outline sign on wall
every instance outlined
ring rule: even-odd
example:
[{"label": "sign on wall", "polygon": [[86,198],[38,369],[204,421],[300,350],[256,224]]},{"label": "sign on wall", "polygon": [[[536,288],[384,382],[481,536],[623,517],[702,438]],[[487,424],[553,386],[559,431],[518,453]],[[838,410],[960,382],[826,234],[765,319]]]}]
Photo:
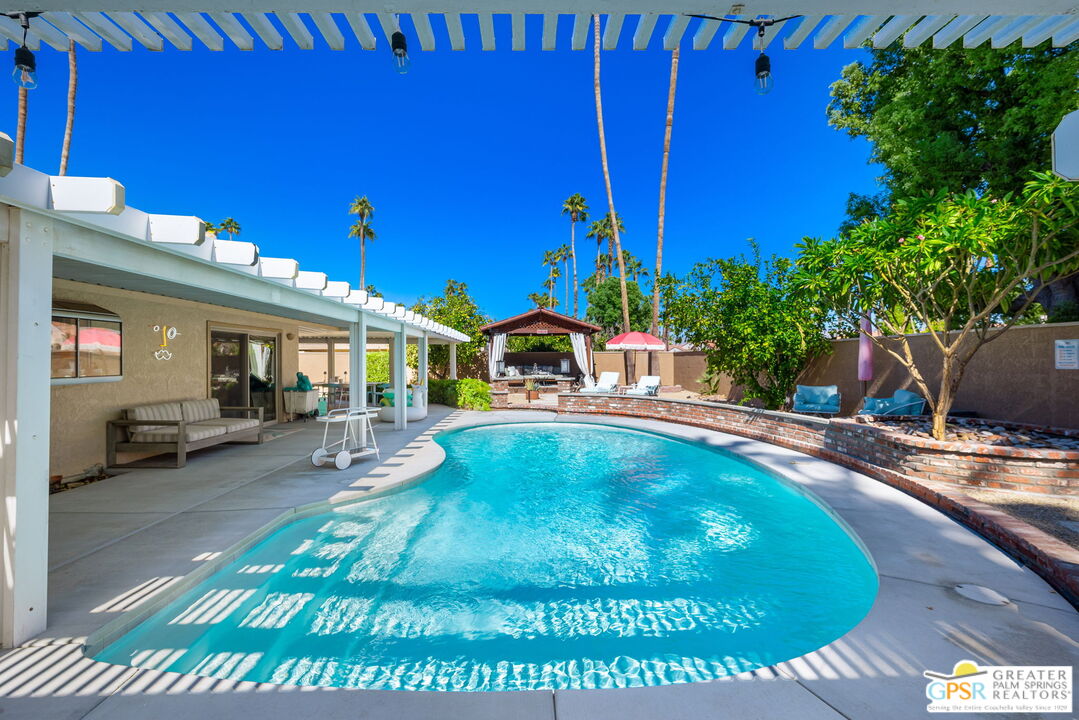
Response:
[{"label": "sign on wall", "polygon": [[1055,368],[1059,370],[1079,370],[1079,339],[1055,340]]},{"label": "sign on wall", "polygon": [[160,333],[161,341],[159,349],[154,352],[154,357],[159,360],[172,360],[173,354],[168,348],[169,341],[174,339],[180,334],[175,326],[163,325],[152,325],[152,330],[156,333]]}]

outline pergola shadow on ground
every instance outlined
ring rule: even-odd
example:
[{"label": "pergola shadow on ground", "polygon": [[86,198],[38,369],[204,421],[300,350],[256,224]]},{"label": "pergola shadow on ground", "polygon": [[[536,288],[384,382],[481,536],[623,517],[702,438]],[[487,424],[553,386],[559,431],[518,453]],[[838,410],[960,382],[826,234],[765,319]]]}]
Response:
[{"label": "pergola shadow on ground", "polygon": [[[971,532],[911,497],[859,473],[786,448],[698,428],[650,420],[517,411],[479,413],[432,406],[430,416],[401,433],[379,426],[382,461],[362,461],[345,471],[311,467],[305,456],[320,435],[314,423],[301,424],[263,446],[224,446],[196,453],[183,470],[141,470],[52,496],[50,630],[30,643],[0,656],[0,705],[5,717],[41,720],[260,716],[268,720],[302,717],[393,719],[432,718],[474,720],[513,718],[645,720],[713,717],[720,707],[732,717],[878,718],[904,720],[924,713],[925,670],[948,670],[961,658],[982,663],[1064,665],[1075,663],[1079,616],[1038,577]],[[211,562],[234,543],[290,509],[314,501],[346,501],[412,478],[439,464],[444,456],[434,437],[439,431],[472,425],[506,422],[604,423],[671,435],[742,455],[824,500],[860,536],[877,567],[881,586],[871,614],[845,636],[808,655],[724,680],[643,688],[509,692],[398,692],[279,686],[171,673],[96,662],[83,654],[84,639],[112,620],[136,613],[140,603],[175,588],[183,576]],[[1010,599],[1005,606],[984,605],[961,596],[954,589],[960,583],[990,586]]]}]

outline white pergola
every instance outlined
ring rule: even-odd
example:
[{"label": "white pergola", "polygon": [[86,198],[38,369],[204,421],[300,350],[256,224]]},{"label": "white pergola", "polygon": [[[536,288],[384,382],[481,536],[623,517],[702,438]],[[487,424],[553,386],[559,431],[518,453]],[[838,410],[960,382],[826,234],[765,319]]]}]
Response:
[{"label": "white pergola", "polygon": [[[12,141],[0,133],[0,486],[4,503],[0,524],[3,579],[0,583],[0,645],[11,648],[45,629],[51,386],[49,358],[53,278],[63,278],[272,315],[344,330],[350,350],[351,403],[365,405],[366,351],[368,335],[390,340],[393,385],[401,389],[407,384],[406,347],[410,340],[419,347],[419,376],[426,377],[429,343],[449,345],[451,377],[455,376],[455,346],[469,337],[395,303],[354,288],[321,272],[301,270],[295,259],[263,257],[255,243],[217,239],[205,233],[205,223],[196,217],[147,213],[126,205],[124,186],[110,178],[52,176],[12,162]],[[394,408],[394,428],[406,428],[407,404],[399,401]]]},{"label": "white pergola", "polygon": [[[1004,0],[908,0],[900,4],[883,0],[779,0],[726,4],[687,0],[675,8],[655,0],[599,0],[591,4],[573,0],[470,0],[446,0],[434,6],[420,0],[402,0],[382,6],[356,0],[317,0],[300,4],[278,0],[138,0],[28,0],[15,4],[2,0],[0,12],[41,12],[32,22],[27,44],[32,50],[44,45],[65,51],[70,39],[87,50],[99,51],[107,46],[127,52],[137,44],[151,50],[207,48],[219,52],[230,44],[241,50],[328,47],[332,49],[389,50],[389,36],[400,27],[415,50],[466,49],[478,39],[482,51],[505,47],[520,51],[537,48],[548,51],[560,49],[558,27],[572,27],[567,48],[581,51],[590,46],[589,26],[593,12],[605,16],[602,45],[607,51],[631,42],[633,50],[644,50],[659,36],[665,49],[687,44],[695,50],[718,48],[732,50],[752,42],[748,25],[689,17],[694,14],[743,19],[800,16],[767,28],[763,41],[766,48],[779,37],[783,49],[873,46],[884,49],[903,36],[904,47],[1006,47],[1018,40],[1027,48],[1049,41],[1060,48],[1079,40],[1079,5],[1072,0],[1034,0],[1019,6]],[[16,21],[0,16],[0,47],[21,42],[22,29]]]}]

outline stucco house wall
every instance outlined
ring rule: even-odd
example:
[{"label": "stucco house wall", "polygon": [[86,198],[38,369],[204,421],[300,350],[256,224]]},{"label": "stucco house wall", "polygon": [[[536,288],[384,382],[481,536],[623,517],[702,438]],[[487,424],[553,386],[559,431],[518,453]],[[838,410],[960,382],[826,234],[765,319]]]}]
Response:
[{"label": "stucco house wall", "polygon": [[[55,383],[51,389],[51,427],[50,474],[70,476],[105,460],[105,421],[120,417],[120,410],[142,404],[209,397],[209,333],[211,327],[255,331],[278,336],[279,375],[277,405],[279,416],[283,405],[279,388],[293,384],[298,365],[298,323],[277,317],[166,297],[58,279],[53,280],[53,301],[69,301],[97,305],[118,315],[123,323],[123,379],[118,381],[60,385]],[[179,334],[169,342],[170,360],[160,360],[154,356],[161,343],[161,332],[154,332],[153,326],[163,324],[177,327]]]}]

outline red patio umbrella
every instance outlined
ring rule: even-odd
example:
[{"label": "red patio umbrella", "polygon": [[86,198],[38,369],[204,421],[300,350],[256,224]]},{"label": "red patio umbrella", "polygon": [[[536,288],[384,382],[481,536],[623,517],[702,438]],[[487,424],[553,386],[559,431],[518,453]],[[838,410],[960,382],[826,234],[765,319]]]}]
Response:
[{"label": "red patio umbrella", "polygon": [[[605,344],[606,349],[612,350],[635,351],[641,350],[648,351],[648,374],[653,374],[652,352],[666,350],[667,346],[663,341],[648,333],[633,331],[615,336]],[[627,378],[628,382],[633,382],[633,378]],[[627,372],[629,372],[628,359],[627,360]]]},{"label": "red patio umbrella", "polygon": [[611,340],[607,341],[605,345],[607,350],[629,350],[662,351],[667,349],[666,345],[663,341],[648,333],[634,331],[615,336]]}]

